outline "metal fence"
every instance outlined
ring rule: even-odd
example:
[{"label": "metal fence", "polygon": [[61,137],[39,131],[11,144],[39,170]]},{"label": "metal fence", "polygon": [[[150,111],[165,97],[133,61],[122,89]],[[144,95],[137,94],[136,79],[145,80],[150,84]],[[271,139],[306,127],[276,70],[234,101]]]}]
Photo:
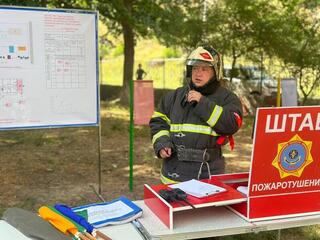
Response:
[{"label": "metal fence", "polygon": [[[160,59],[154,59],[146,61],[140,60],[142,61],[136,60],[135,62],[133,79],[137,78],[136,77],[136,72],[139,63],[141,64],[143,69],[147,74],[144,79],[147,80],[153,80],[154,88],[163,89],[174,89],[178,87],[183,85],[185,66],[185,59],[181,58],[164,58]],[[122,58],[110,59],[106,59],[102,61],[100,66],[101,68],[100,78],[102,84],[109,85],[122,86],[123,70],[123,58]]]}]

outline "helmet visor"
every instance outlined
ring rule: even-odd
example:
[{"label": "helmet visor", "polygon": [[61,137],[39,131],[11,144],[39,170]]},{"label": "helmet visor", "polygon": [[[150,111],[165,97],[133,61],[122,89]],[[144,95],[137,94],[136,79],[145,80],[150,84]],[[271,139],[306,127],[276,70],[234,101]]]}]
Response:
[{"label": "helmet visor", "polygon": [[189,59],[186,61],[186,65],[189,66],[214,66],[213,62],[200,60],[198,59]]}]

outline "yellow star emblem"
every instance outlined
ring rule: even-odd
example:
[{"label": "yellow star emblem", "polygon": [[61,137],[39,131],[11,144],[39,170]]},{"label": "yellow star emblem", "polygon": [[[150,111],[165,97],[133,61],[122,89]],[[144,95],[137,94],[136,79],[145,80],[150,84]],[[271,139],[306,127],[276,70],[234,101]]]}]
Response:
[{"label": "yellow star emblem", "polygon": [[278,146],[277,154],[272,163],[273,166],[278,169],[281,179],[289,176],[293,176],[300,177],[306,166],[313,162],[313,159],[311,153],[312,141],[305,141],[297,134],[286,142],[279,143]]}]

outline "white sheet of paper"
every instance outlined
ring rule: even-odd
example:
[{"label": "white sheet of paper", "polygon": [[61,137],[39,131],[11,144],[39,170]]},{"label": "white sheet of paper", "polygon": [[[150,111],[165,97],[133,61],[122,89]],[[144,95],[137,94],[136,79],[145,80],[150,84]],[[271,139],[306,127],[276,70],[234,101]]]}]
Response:
[{"label": "white sheet of paper", "polygon": [[188,181],[187,181],[176,184],[170,185],[170,188],[179,188],[188,194],[199,198],[206,197],[211,195],[220,193],[225,191],[227,190],[223,188],[215,185],[206,183],[193,179]]}]

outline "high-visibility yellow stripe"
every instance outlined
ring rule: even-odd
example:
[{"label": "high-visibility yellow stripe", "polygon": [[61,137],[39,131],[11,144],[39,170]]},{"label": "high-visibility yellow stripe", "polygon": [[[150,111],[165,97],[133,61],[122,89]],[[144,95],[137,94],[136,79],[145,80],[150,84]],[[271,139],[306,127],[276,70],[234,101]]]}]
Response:
[{"label": "high-visibility yellow stripe", "polygon": [[170,134],[168,130],[162,130],[160,131],[153,136],[152,140],[152,144],[154,144],[156,140],[162,136],[168,136],[169,138]]},{"label": "high-visibility yellow stripe", "polygon": [[152,116],[152,118],[156,118],[159,117],[163,119],[164,120],[169,124],[172,122],[170,120],[165,114],[155,111]]},{"label": "high-visibility yellow stripe", "polygon": [[223,108],[217,105],[214,107],[214,111],[213,109],[212,113],[207,122],[209,125],[209,126],[213,127],[216,123],[220,117],[222,113],[223,109]]},{"label": "high-visibility yellow stripe", "polygon": [[180,183],[177,181],[175,181],[168,178],[162,175],[162,172],[161,174],[161,182],[164,184],[171,184]]},{"label": "high-visibility yellow stripe", "polygon": [[170,127],[170,132],[190,132],[203,134],[208,135],[217,136],[220,135],[215,132],[215,130],[214,132],[210,126],[201,125],[191,124],[171,124]]}]

